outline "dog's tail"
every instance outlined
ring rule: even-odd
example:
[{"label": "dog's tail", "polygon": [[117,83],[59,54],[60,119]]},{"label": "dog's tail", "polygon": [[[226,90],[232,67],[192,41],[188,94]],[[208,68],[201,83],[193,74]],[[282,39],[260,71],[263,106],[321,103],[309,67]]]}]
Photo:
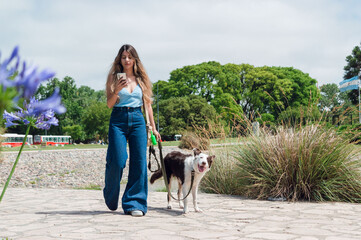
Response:
[{"label": "dog's tail", "polygon": [[150,181],[151,185],[152,184],[158,179],[161,178],[163,174],[162,175],[162,170],[160,169],[158,170],[152,174]]}]

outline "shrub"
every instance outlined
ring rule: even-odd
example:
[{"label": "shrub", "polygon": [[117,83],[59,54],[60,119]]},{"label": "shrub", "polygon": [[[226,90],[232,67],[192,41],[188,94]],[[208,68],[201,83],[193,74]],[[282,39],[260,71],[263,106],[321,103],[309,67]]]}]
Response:
[{"label": "shrub", "polygon": [[212,164],[211,169],[204,177],[201,183],[200,188],[204,191],[209,193],[226,194],[230,194],[234,195],[241,194],[240,190],[241,188],[238,181],[237,162],[232,156],[233,148],[224,146],[211,151],[210,155],[214,155],[216,156]]},{"label": "shrub", "polygon": [[355,149],[355,145],[350,144],[348,140],[337,134],[334,130],[324,128],[318,125],[304,126],[297,131],[292,128],[281,127],[277,130],[276,135],[272,135],[267,132],[263,131],[261,137],[253,137],[247,142],[239,146],[235,153],[239,166],[238,170],[241,183],[241,192],[247,196],[254,197],[260,199],[266,199],[270,197],[281,197],[290,200],[342,201],[353,202],[361,202],[361,184],[360,161],[357,157]]},{"label": "shrub", "polygon": [[183,148],[192,150],[193,148],[197,148],[201,150],[206,150],[208,149],[210,145],[210,141],[208,138],[200,136],[200,135],[195,133],[195,132],[188,131],[183,133],[179,147],[179,148]]}]

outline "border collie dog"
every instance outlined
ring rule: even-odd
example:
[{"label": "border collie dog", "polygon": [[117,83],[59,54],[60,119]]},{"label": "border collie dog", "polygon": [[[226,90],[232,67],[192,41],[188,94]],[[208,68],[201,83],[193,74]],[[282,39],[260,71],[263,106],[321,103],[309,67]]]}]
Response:
[{"label": "border collie dog", "polygon": [[[164,160],[168,183],[170,190],[171,188],[171,177],[176,177],[178,181],[178,199],[181,199],[181,191],[183,194],[183,198],[188,193],[191,186],[191,179],[192,171],[194,171],[194,180],[192,188],[193,205],[196,212],[202,212],[202,210],[198,207],[197,202],[197,196],[198,188],[199,184],[205,173],[209,171],[215,156],[209,156],[203,153],[198,149],[193,149],[193,154],[184,154],[180,152],[176,151],[167,154]],[[152,174],[150,181],[151,185],[158,179],[162,177],[162,170],[160,169]],[[189,212],[187,205],[187,198],[183,200],[185,202],[180,201],[179,204],[180,208],[184,208],[183,209],[184,214]],[[168,204],[167,208],[171,209],[172,207],[170,202],[171,198],[168,194]]]}]

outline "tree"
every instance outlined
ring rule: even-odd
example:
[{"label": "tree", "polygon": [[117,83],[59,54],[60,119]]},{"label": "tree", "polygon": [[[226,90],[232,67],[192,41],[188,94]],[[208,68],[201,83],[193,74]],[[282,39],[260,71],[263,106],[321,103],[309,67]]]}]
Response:
[{"label": "tree", "polygon": [[320,89],[321,96],[319,104],[320,104],[320,108],[321,110],[332,111],[336,106],[340,106],[340,102],[341,102],[339,98],[340,91],[337,85],[337,84],[332,83],[334,84],[326,84],[321,86]]},{"label": "tree", "polygon": [[242,108],[236,101],[230,93],[224,93],[221,95],[216,97],[212,100],[211,105],[215,107],[216,112],[220,115],[225,122],[225,123],[230,124],[235,120],[235,116],[239,116],[243,115],[243,111]]},{"label": "tree", "polygon": [[112,109],[109,109],[106,104],[107,103],[93,101],[87,108],[84,112],[82,118],[82,123],[84,130],[86,133],[86,138],[89,139],[94,139],[98,134],[101,139],[107,141],[109,122],[110,117]]},{"label": "tree", "polygon": [[61,82],[58,78],[54,78],[45,85],[41,85],[37,93],[37,98],[43,99],[49,97],[52,93],[56,87],[59,87],[63,98],[62,99],[64,105],[67,109],[66,113],[58,117],[59,121],[59,127],[53,127],[47,134],[59,135],[64,134],[64,129],[70,130],[65,127],[70,127],[78,125],[84,129],[83,123],[82,119],[85,111],[94,101],[102,103],[106,103],[106,99],[104,90],[96,91],[87,86],[83,86],[77,87],[73,78],[66,76]]},{"label": "tree", "polygon": [[204,98],[209,102],[211,101],[214,95],[215,91],[215,86],[220,78],[224,77],[221,64],[217,62],[211,61],[213,62],[205,62],[200,64],[188,66],[175,70],[170,73],[169,86],[167,92],[166,97],[181,97],[191,95],[196,95],[200,96]]},{"label": "tree", "polygon": [[334,84],[326,84],[321,86],[320,89],[320,93],[321,95],[319,104],[321,110],[332,111],[334,111],[335,107],[339,107],[342,106],[341,111],[342,111],[351,106],[352,104],[348,96],[347,92],[340,92],[338,85],[333,83]]},{"label": "tree", "polygon": [[153,94],[156,95],[158,90],[158,95],[159,99],[168,99],[175,96],[171,95],[175,93],[178,97],[179,93],[177,93],[177,89],[176,88],[172,86],[172,84],[166,81],[160,80],[153,84]]},{"label": "tree", "polygon": [[215,98],[219,98],[222,94],[227,93],[231,95],[233,100],[240,106],[242,100],[244,99],[244,95],[246,91],[246,75],[254,69],[254,66],[247,64],[229,64],[222,65],[222,70],[224,74],[222,78],[219,78],[216,87],[215,85],[216,91]]},{"label": "tree", "polygon": [[278,116],[278,115],[289,103],[292,94],[292,79],[287,78],[284,74],[281,73],[282,69],[273,68],[267,67],[256,67],[245,76],[245,89],[241,103],[244,112],[248,115],[250,119],[255,118],[259,114],[266,113],[270,113],[274,116]]},{"label": "tree", "polygon": [[[271,67],[271,71],[281,80],[291,80],[291,90],[290,95],[287,99],[286,107],[290,106],[293,107],[301,106],[306,106],[312,103],[312,104],[317,102],[320,96],[316,85],[317,81],[309,76],[310,75],[292,67]],[[288,93],[284,91],[284,100]]]},{"label": "tree", "polygon": [[[360,42],[360,46],[355,46],[353,50],[350,56],[349,54],[346,58],[347,65],[344,68],[345,73],[344,74],[344,79],[348,79],[353,77],[356,76],[360,76],[361,64],[361,50],[360,48],[361,44]],[[348,96],[352,103],[352,104],[357,105],[358,103],[358,90],[352,90],[348,92]]]},{"label": "tree", "polygon": [[63,128],[64,134],[69,135],[70,135],[73,140],[77,142],[84,141],[86,137],[86,135],[82,127],[83,126],[77,125],[74,125],[70,126],[66,126]]},{"label": "tree", "polygon": [[[179,97],[171,98],[159,101],[159,106],[160,114],[159,118],[160,126],[160,133],[163,135],[173,135],[181,133],[187,129],[193,129],[194,125],[196,125],[200,127],[208,125],[208,119],[213,121],[216,117],[216,112],[213,106],[209,105],[205,99],[199,96],[193,95],[185,97]],[[155,119],[158,117],[154,109]]]}]

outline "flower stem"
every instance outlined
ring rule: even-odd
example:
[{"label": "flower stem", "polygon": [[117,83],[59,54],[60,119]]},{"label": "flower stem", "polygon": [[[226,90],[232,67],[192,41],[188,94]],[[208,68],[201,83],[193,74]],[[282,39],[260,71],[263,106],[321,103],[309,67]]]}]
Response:
[{"label": "flower stem", "polygon": [[19,159],[24,146],[26,142],[27,136],[28,136],[31,125],[32,124],[29,124],[26,131],[24,139],[18,154],[16,159],[13,165],[12,169],[8,178],[5,184],[2,192],[0,198],[0,204],[2,200],[2,199],[9,184],[11,178],[14,172]]}]

